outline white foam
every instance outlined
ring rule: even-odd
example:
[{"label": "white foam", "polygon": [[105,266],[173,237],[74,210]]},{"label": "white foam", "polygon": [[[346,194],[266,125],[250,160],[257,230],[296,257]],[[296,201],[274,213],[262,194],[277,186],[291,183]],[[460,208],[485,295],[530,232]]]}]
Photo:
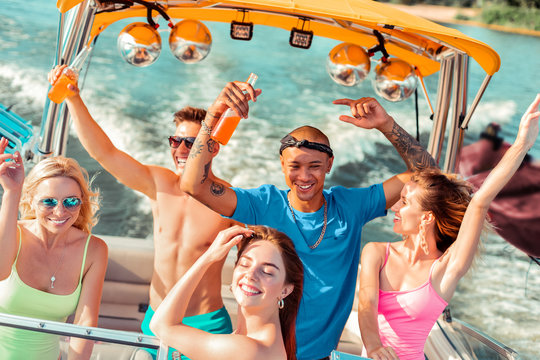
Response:
[{"label": "white foam", "polygon": [[36,106],[43,107],[45,103],[45,95],[49,85],[46,78],[46,74],[34,68],[20,68],[16,63],[10,63],[6,64],[0,64],[0,76],[6,77],[14,88],[20,87],[21,91],[11,93],[10,95],[20,102],[26,103],[29,98]]}]

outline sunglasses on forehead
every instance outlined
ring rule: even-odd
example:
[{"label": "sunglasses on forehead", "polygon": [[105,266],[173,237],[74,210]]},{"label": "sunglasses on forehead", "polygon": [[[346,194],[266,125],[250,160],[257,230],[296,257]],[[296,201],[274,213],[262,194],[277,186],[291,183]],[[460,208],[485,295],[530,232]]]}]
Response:
[{"label": "sunglasses on forehead", "polygon": [[[66,210],[74,210],[78,208],[82,204],[82,200],[77,197],[65,197],[61,202],[63,206]],[[45,198],[38,201],[38,206],[42,209],[47,210],[51,210],[56,208],[59,204],[59,200],[55,198]]]},{"label": "sunglasses on forehead", "polygon": [[194,137],[185,137],[173,136],[169,136],[168,140],[169,140],[170,147],[174,148],[178,148],[184,141],[186,148],[190,149],[193,145],[196,138]]}]

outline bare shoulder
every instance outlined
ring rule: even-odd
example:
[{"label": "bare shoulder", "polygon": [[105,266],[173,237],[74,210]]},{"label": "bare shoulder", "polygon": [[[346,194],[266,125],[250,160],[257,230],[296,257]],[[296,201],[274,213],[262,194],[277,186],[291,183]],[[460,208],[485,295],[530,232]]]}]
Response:
[{"label": "bare shoulder", "polygon": [[161,179],[165,180],[170,179],[177,179],[180,177],[174,171],[168,168],[162,166],[154,165],[145,165],[148,169],[151,175],[155,179]]},{"label": "bare shoulder", "polygon": [[385,254],[386,250],[387,244],[386,242],[375,242],[371,241],[373,242],[368,242],[364,247],[362,251],[362,256],[365,254],[370,255],[374,255]]},{"label": "bare shoulder", "polygon": [[172,189],[180,189],[181,176],[170,169],[162,166],[154,165],[146,165],[154,184],[156,191],[162,191],[166,189],[168,193]]},{"label": "bare shoulder", "polygon": [[99,262],[99,263],[108,261],[108,247],[105,241],[98,237],[91,235],[88,246],[88,252],[87,256],[91,259],[92,262]]},{"label": "bare shoulder", "polygon": [[381,268],[385,258],[386,252],[387,242],[368,242],[364,247],[362,251],[361,258],[361,269],[372,268]]}]

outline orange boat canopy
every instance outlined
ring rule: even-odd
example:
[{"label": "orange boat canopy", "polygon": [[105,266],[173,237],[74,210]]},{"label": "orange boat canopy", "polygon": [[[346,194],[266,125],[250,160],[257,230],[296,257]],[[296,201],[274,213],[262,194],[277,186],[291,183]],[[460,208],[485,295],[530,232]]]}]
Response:
[{"label": "orange boat canopy", "polygon": [[[407,13],[383,3],[367,0],[269,0],[239,1],[235,0],[216,1],[171,0],[152,2],[161,6],[172,19],[194,19],[202,21],[227,22],[243,20],[258,25],[263,25],[281,28],[288,31],[302,23],[305,30],[313,31],[314,35],[356,44],[369,49],[379,43],[373,31],[376,30],[383,35],[387,52],[391,55],[400,58],[417,67],[422,76],[428,76],[438,71],[440,67],[440,58],[449,51],[466,54],[475,59],[488,75],[492,75],[500,69],[500,57],[491,47],[458,31]],[[112,12],[98,12],[95,16],[91,33],[92,39],[111,24],[118,20],[133,17],[146,17],[147,9],[142,5],[135,3],[132,7]],[[58,0],[57,6],[61,12],[67,11],[83,0]]]}]

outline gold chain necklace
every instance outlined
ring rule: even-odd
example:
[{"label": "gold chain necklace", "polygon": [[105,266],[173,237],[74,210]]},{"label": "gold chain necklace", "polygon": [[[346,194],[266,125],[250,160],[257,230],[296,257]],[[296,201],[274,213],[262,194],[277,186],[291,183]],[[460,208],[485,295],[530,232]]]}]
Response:
[{"label": "gold chain necklace", "polygon": [[[317,241],[314,245],[309,245],[308,243],[308,247],[313,250],[314,249],[318,247],[322,240],[324,236],[326,230],[327,224],[327,203],[323,195],[324,213],[323,225],[321,233]],[[294,221],[296,225],[300,232],[300,229],[297,224],[293,209],[290,203],[289,198],[289,193],[287,193],[287,200],[288,206],[290,210]]]}]

